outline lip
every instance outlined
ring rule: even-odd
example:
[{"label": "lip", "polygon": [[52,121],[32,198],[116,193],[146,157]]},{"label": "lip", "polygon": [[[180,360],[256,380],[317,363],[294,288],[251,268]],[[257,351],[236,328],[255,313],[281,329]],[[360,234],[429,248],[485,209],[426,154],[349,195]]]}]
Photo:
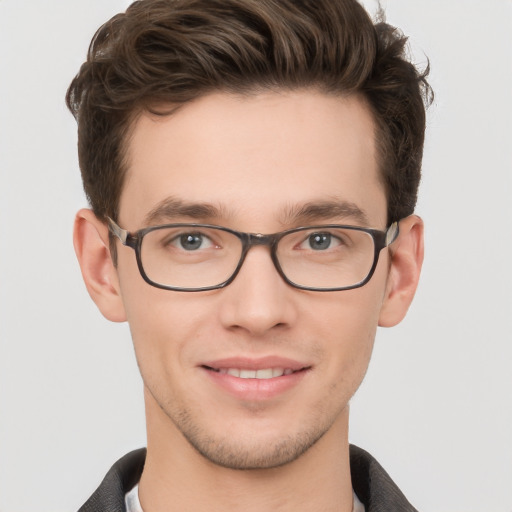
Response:
[{"label": "lip", "polygon": [[[311,365],[295,360],[274,356],[260,358],[234,357],[205,362],[199,365],[209,379],[223,390],[238,399],[246,401],[264,401],[278,396],[294,388],[307,374],[311,369]],[[291,369],[293,373],[265,379],[251,378],[242,378],[219,372],[219,369],[236,368],[256,371],[271,368]]]}]

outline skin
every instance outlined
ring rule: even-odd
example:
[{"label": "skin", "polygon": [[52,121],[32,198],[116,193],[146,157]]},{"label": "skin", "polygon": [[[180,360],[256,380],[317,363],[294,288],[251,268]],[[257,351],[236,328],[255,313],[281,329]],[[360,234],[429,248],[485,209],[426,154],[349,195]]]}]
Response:
[{"label": "skin", "polygon": [[[78,212],[75,227],[75,246],[88,290],[103,314],[112,321],[128,320],[145,389],[148,442],[148,455],[139,490],[142,507],[149,512],[181,510],[246,510],[352,510],[348,447],[348,403],[364,377],[371,355],[377,325],[392,326],[402,320],[415,293],[423,256],[423,223],[415,215],[401,221],[399,239],[381,253],[377,270],[368,284],[355,290],[322,293],[295,289],[285,283],[274,268],[267,247],[252,247],[236,280],[224,289],[195,293],[173,292],[150,287],[140,276],[132,249],[118,244],[118,264],[115,268],[109,255],[107,227],[88,210]],[[215,205],[218,211],[195,219],[184,215],[151,219],[154,224],[173,222],[205,222],[253,233],[272,233],[304,224],[342,223],[386,229],[386,199],[379,175],[375,152],[373,118],[359,97],[340,98],[308,90],[264,93],[241,97],[220,93],[208,95],[161,119],[143,114],[134,125],[128,152],[129,167],[120,201],[119,226],[132,232],[146,226],[148,214],[169,197],[182,201]],[[291,388],[268,398],[250,394],[235,396],[213,381],[203,363],[231,357],[257,358],[271,356],[292,359],[309,368]],[[302,205],[326,201],[347,202],[364,212],[364,218],[334,212],[321,218],[295,218],[290,213]]]}]

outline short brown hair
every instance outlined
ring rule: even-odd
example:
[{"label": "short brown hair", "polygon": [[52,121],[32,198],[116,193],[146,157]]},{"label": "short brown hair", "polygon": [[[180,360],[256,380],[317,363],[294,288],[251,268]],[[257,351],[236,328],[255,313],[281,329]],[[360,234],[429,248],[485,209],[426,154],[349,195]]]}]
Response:
[{"label": "short brown hair", "polygon": [[126,165],[126,143],[130,127],[141,112],[154,110],[154,106],[165,104],[180,105],[213,91],[243,93],[280,88],[314,88],[328,94],[359,94],[365,99],[374,116],[381,172],[388,203],[388,223],[400,219],[414,212],[420,178],[425,126],[425,106],[431,97],[431,90],[425,78],[428,70],[420,73],[406,58],[406,39],[398,30],[382,21],[374,23],[357,0],[141,0],[133,3],[125,13],[116,15],[96,32],[90,46],[87,59],[69,87],[65,101],[78,122],[78,152],[85,192],[95,214],[103,220],[107,215],[116,220]]}]

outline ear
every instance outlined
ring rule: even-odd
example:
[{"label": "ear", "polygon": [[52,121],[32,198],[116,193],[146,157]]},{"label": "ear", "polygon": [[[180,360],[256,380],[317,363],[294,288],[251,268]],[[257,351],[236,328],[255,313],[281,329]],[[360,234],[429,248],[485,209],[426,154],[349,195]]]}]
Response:
[{"label": "ear", "polygon": [[379,318],[379,326],[388,327],[396,325],[404,318],[411,303],[417,288],[424,255],[423,232],[423,221],[417,215],[412,215],[400,221],[398,239],[389,247],[390,259],[390,266],[384,299]]},{"label": "ear", "polygon": [[83,278],[89,294],[103,315],[109,320],[116,322],[126,321],[126,316],[120,290],[117,272],[112,260],[109,248],[109,238],[107,225],[100,221],[90,209],[82,209],[77,214],[75,218],[73,239],[75,251],[80,265]]}]

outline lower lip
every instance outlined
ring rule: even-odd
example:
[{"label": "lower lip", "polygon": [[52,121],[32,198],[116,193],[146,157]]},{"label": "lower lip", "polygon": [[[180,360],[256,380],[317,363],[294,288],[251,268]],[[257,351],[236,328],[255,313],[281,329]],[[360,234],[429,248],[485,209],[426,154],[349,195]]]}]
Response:
[{"label": "lower lip", "polygon": [[241,400],[254,401],[261,401],[271,399],[288,391],[297,385],[308,372],[308,369],[297,371],[289,375],[285,375],[268,379],[261,379],[251,378],[245,379],[232,376],[228,374],[222,374],[218,372],[203,368],[207,375],[219,386],[232,395]]}]

